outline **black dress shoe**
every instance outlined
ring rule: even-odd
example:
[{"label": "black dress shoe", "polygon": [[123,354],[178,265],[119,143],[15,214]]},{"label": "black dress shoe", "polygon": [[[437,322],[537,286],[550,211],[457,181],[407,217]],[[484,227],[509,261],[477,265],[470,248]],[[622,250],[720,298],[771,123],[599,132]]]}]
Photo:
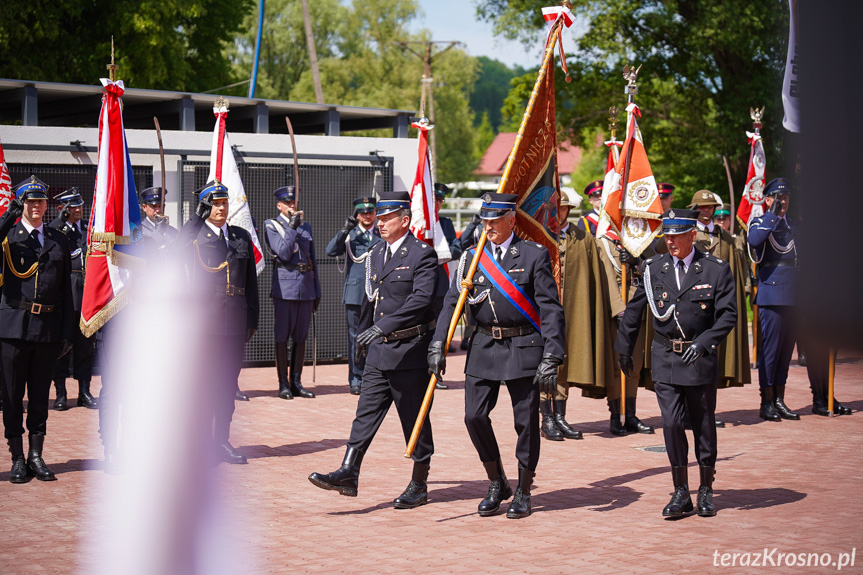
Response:
[{"label": "black dress shoe", "polygon": [[834,410],[834,415],[851,415],[853,412],[851,408],[845,406],[838,401],[834,398],[833,402]]},{"label": "black dress shoe", "polygon": [[13,458],[13,463],[8,480],[12,483],[27,483],[29,475],[25,459],[23,454]]},{"label": "black dress shoe", "polygon": [[800,418],[799,414],[790,410],[784,402],[785,386],[776,385],[774,388],[774,405],[776,412],[782,419],[795,420],[799,420]]},{"label": "black dress shoe", "polygon": [[679,517],[694,510],[688,486],[688,472],[687,467],[672,467],[672,473],[675,490],[670,501],[665,507],[662,512],[663,517]]},{"label": "black dress shoe", "polygon": [[436,389],[439,390],[445,390],[450,388],[445,384],[439,381],[437,381],[436,384]]},{"label": "black dress shoe", "polygon": [[98,402],[92,395],[90,392],[90,380],[83,380],[79,382],[79,393],[77,403],[77,407],[85,407],[89,409],[98,409]]},{"label": "black dress shoe", "polygon": [[825,416],[830,416],[827,408],[827,403],[825,399],[818,397],[813,399],[812,413],[816,415]]},{"label": "black dress shoe", "polygon": [[725,428],[726,425],[724,421],[720,420],[716,419],[718,420],[715,420],[715,427],[718,428]]},{"label": "black dress shoe", "polygon": [[554,422],[564,438],[578,440],[583,439],[583,433],[575,429],[565,420],[566,410],[566,400],[553,400]]},{"label": "black dress shoe", "polygon": [[60,379],[54,381],[56,393],[56,398],[53,406],[53,410],[64,411],[68,409],[67,391],[65,384],[65,380],[58,380]]},{"label": "black dress shoe", "polygon": [[761,401],[761,405],[759,411],[759,417],[765,420],[777,422],[781,421],[781,417],[777,412],[775,406],[775,401],[774,388],[771,386],[760,387]]},{"label": "black dress shoe", "polygon": [[636,397],[625,398],[625,414],[624,427],[627,432],[630,432],[644,434],[654,434],[655,432],[654,427],[644,424],[636,415]]},{"label": "black dress shoe", "polygon": [[427,480],[429,472],[429,463],[421,464],[415,462],[413,470],[412,479],[402,494],[393,501],[393,507],[397,509],[410,509],[418,507],[427,503],[428,498],[427,485]]},{"label": "black dress shoe", "polygon": [[247,459],[234,448],[229,442],[225,441],[217,446],[217,452],[221,461],[231,464],[248,464]]},{"label": "black dress shoe", "polygon": [[482,517],[492,516],[497,513],[502,502],[513,496],[513,492],[503,470],[502,462],[498,459],[497,461],[483,463],[490,481],[488,492],[486,496],[478,506],[478,514]]},{"label": "black dress shoe", "polygon": [[358,493],[358,479],[362,460],[364,454],[356,449],[348,447],[341,467],[335,471],[325,474],[314,472],[308,478],[311,483],[320,488],[327,490],[334,490],[345,496],[356,497]]},{"label": "black dress shoe", "polygon": [[355,395],[357,396],[361,394],[361,386],[359,385],[351,385],[350,388],[350,393],[351,395]]},{"label": "black dress shoe", "polygon": [[535,472],[519,468],[519,483],[512,500],[507,510],[506,517],[510,519],[518,519],[528,517],[531,513],[531,490],[532,482]]},{"label": "black dress shoe", "polygon": [[610,421],[609,432],[616,436],[623,436],[627,435],[627,431],[620,422],[620,399],[609,400],[608,405],[610,413]]},{"label": "black dress shoe", "polygon": [[697,514],[702,517],[711,517],[716,515],[716,511],[713,502],[713,491],[712,487],[715,471],[715,467],[700,466],[700,485],[697,498]]},{"label": "black dress shoe", "polygon": [[238,401],[250,401],[249,396],[245,394],[238,388],[235,393],[235,400]]},{"label": "black dress shoe", "polygon": [[558,428],[555,422],[553,413],[551,411],[552,400],[544,400],[540,402],[541,424],[541,435],[542,437],[552,441],[564,441],[564,436]]},{"label": "black dress shoe", "polygon": [[291,392],[290,388],[285,381],[285,386],[281,388],[278,394],[279,398],[287,400],[293,400],[293,395]]},{"label": "black dress shoe", "polygon": [[29,436],[30,444],[30,449],[28,454],[27,465],[28,473],[41,481],[52,481],[56,480],[54,473],[50,470],[44,462],[42,455],[45,435],[32,434]]}]

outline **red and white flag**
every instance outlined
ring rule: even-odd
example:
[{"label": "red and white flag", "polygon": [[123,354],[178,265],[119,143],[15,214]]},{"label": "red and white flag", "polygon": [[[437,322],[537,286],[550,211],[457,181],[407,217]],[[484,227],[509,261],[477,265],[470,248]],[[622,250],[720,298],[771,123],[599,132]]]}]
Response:
[{"label": "red and white flag", "polygon": [[632,255],[639,256],[649,246],[658,233],[661,223],[662,210],[657,185],[650,166],[637,120],[640,115],[638,106],[632,103],[627,106],[627,136],[623,146],[624,156],[617,163],[607,197],[604,190],[604,203],[602,209],[607,215],[613,230],[620,238],[621,243]]},{"label": "red and white flag", "polygon": [[81,331],[87,338],[95,333],[128,302],[132,268],[144,262],[140,249],[141,229],[140,209],[125,136],[120,99],[124,92],[123,81],[115,82],[104,78],[100,80],[105,87],[99,121],[98,162],[96,183],[88,233],[88,252],[80,324]]},{"label": "red and white flag", "polygon": [[418,162],[416,175],[411,191],[411,222],[410,231],[419,239],[434,247],[440,264],[450,261],[452,257],[448,243],[443,233],[439,218],[435,210],[435,201],[431,165],[430,150],[428,144],[428,131],[434,127],[424,120],[411,124],[419,130]]},{"label": "red and white flag", "polygon": [[207,181],[217,181],[228,187],[229,203],[227,223],[231,225],[242,227],[250,234],[252,241],[257,275],[261,273],[265,266],[265,262],[259,238],[255,229],[244,188],[228,137],[225,127],[225,122],[228,111],[227,106],[214,107],[214,113],[217,120],[215,124],[212,146],[209,172]]},{"label": "red and white flag", "polygon": [[7,209],[14,196],[12,191],[11,178],[5,159],[2,143],[0,141],[0,215],[2,215]]},{"label": "red and white flag", "polygon": [[615,241],[619,241],[619,236],[612,228],[610,219],[604,209],[609,194],[614,186],[614,177],[617,164],[619,160],[619,149],[624,144],[614,139],[604,142],[609,149],[607,164],[603,186],[603,191],[599,219],[599,223],[597,224],[596,237],[601,239],[604,235]]},{"label": "red and white flag", "polygon": [[764,201],[763,192],[765,182],[766,158],[763,147],[762,139],[759,133],[747,132],[751,148],[747,174],[746,183],[736,215],[740,224],[747,229],[752,218],[758,217],[764,214],[763,205]]}]

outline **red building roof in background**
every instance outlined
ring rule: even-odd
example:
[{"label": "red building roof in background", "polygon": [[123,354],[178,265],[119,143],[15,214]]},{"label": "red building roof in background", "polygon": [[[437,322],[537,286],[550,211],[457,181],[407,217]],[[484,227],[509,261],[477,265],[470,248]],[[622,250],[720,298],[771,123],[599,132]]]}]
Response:
[{"label": "red building roof in background", "polygon": [[[477,169],[474,173],[480,176],[501,176],[516,138],[517,133],[499,133],[484,154]],[[558,164],[559,174],[569,174],[573,172],[580,162],[582,154],[581,149],[567,142],[559,143]]]}]

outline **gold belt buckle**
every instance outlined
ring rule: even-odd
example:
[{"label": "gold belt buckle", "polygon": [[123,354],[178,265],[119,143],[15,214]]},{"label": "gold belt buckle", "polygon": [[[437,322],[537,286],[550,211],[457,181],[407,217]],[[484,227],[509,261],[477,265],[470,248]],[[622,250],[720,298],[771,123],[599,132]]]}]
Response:
[{"label": "gold belt buckle", "polygon": [[502,328],[497,326],[492,326],[491,330],[492,332],[492,337],[495,339],[503,339],[502,330]]},{"label": "gold belt buckle", "polygon": [[31,306],[31,308],[30,312],[33,314],[37,315],[41,314],[42,304],[34,302],[33,302]]},{"label": "gold belt buckle", "polygon": [[227,285],[226,286],[226,295],[231,296],[235,295],[235,287],[229,284]]},{"label": "gold belt buckle", "polygon": [[681,340],[672,340],[673,350],[674,353],[683,353],[683,346],[684,342]]}]

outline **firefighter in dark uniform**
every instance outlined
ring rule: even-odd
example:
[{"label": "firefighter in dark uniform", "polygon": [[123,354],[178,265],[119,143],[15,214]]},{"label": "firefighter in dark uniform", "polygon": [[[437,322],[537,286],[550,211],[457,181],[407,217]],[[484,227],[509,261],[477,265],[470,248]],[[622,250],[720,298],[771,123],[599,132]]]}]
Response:
[{"label": "firefighter in dark uniform", "polygon": [[[276,206],[280,213],[278,217],[266,220],[264,240],[273,258],[274,265],[271,294],[273,301],[275,318],[274,323],[275,354],[280,398],[291,399],[295,396],[314,399],[315,394],[305,389],[301,381],[305,355],[306,343],[313,314],[317,310],[321,297],[321,291],[314,243],[311,226],[303,220],[303,213],[296,211],[296,192],[294,186],[285,186],[274,190]],[[292,339],[291,357],[288,363],[287,346],[288,339]]]},{"label": "firefighter in dark uniform", "polygon": [[[356,355],[366,355],[361,393],[342,465],[338,470],[327,474],[313,473],[308,478],[316,486],[348,496],[357,496],[361,462],[391,405],[395,403],[405,438],[409,439],[423,400],[427,381],[426,355],[435,325],[432,307],[438,262],[435,250],[410,233],[410,195],[406,192],[381,193],[377,205],[379,230],[384,241],[376,243],[366,261],[366,292],[356,345]],[[393,501],[393,506],[401,509],[419,507],[427,502],[427,480],[433,448],[431,420],[425,420],[412,457],[414,461],[412,478],[404,492]]]},{"label": "firefighter in dark uniform", "polygon": [[667,517],[678,517],[693,510],[687,475],[688,447],[684,425],[684,410],[689,413],[694,439],[696,458],[700,468],[700,484],[697,500],[697,513],[701,516],[713,516],[712,488],[717,450],[715,419],[716,397],[719,374],[717,350],[736,323],[737,315],[734,280],[727,262],[694,249],[698,211],[673,209],[664,214],[663,231],[668,253],[646,259],[643,268],[643,280],[626,308],[615,345],[621,370],[629,377],[633,370],[632,355],[646,306],[650,306],[653,317],[654,334],[651,346],[651,370],[663,423],[666,449],[672,468],[674,494],[662,514]]},{"label": "firefighter in dark uniform", "polygon": [[[487,496],[479,505],[479,514],[487,517],[496,513],[502,501],[514,494],[505,475],[500,453],[489,415],[496,404],[502,382],[507,386],[511,400],[517,434],[516,453],[520,478],[506,517],[521,518],[531,514],[530,492],[540,454],[540,430],[539,403],[541,391],[553,396],[557,389],[558,369],[564,358],[564,316],[547,249],[534,242],[521,240],[514,234],[516,194],[484,194],[481,214],[489,242],[485,246],[486,272],[479,268],[473,279],[468,302],[479,326],[470,341],[465,370],[465,425],[491,482]],[[445,342],[465,273],[474,252],[470,250],[464,253],[459,262],[459,270],[448,293],[428,355],[429,370],[440,379],[445,369]],[[518,293],[522,307],[516,307],[509,299]]]},{"label": "firefighter in dark uniform", "polygon": [[[83,201],[77,189],[73,187],[55,197],[59,204],[59,215],[48,226],[65,234],[70,245],[71,253],[71,282],[74,311],[80,313],[83,298],[86,254],[87,250],[87,225],[83,218]],[[72,368],[71,373],[77,381],[79,390],[77,402],[77,406],[98,409],[97,402],[91,394],[90,389],[94,351],[94,343],[92,339],[84,337],[79,329],[73,329],[72,341],[73,345],[71,353],[57,361],[54,372],[54,382],[56,393],[54,409],[62,411],[68,408],[65,380],[70,374],[70,359]]]},{"label": "firefighter in dark uniform", "polygon": [[152,238],[154,247],[161,252],[165,253],[171,242],[176,239],[179,233],[177,229],[170,225],[169,218],[162,213],[162,187],[149,187],[139,193],[144,217],[142,221],[142,228],[143,236]]},{"label": "firefighter in dark uniform", "polygon": [[584,190],[584,194],[587,196],[592,207],[591,211],[587,213],[577,221],[577,227],[582,230],[589,231],[591,235],[595,236],[598,223],[603,191],[603,180],[597,180],[587,185]]},{"label": "firefighter in dark uniform", "polygon": [[[9,477],[11,483],[24,483],[33,476],[42,481],[54,480],[55,476],[45,464],[42,456],[49,406],[49,392],[56,359],[69,351],[76,318],[72,300],[71,277],[71,251],[67,236],[42,223],[47,207],[47,186],[32,175],[28,180],[16,187],[15,197],[0,220],[0,237],[3,241],[2,296],[0,303],[0,365],[2,369],[3,422],[13,464]],[[26,462],[23,451],[23,400],[26,389],[28,397],[26,425],[29,433],[29,453]]]},{"label": "firefighter in dark uniform", "polygon": [[360,395],[364,362],[355,360],[354,348],[360,316],[361,307],[365,292],[365,260],[372,246],[380,241],[380,234],[375,225],[376,215],[376,201],[374,197],[361,197],[353,200],[353,215],[346,218],[343,228],[331,239],[326,248],[326,256],[333,257],[346,256],[344,289],[343,294],[348,332],[348,361],[350,394]]},{"label": "firefighter in dark uniform", "polygon": [[213,437],[217,456],[220,460],[233,464],[242,464],[247,462],[245,457],[234,449],[229,440],[237,382],[241,368],[245,343],[252,338],[258,326],[259,308],[258,286],[252,239],[244,228],[227,224],[228,204],[228,189],[220,182],[210,182],[197,192],[199,203],[195,213],[182,229],[180,243],[192,250],[189,276],[193,292],[200,295],[198,302],[201,306],[203,338],[207,344],[207,358],[199,375],[206,386],[215,387],[210,395],[212,415],[207,414],[206,423],[214,420]]}]

